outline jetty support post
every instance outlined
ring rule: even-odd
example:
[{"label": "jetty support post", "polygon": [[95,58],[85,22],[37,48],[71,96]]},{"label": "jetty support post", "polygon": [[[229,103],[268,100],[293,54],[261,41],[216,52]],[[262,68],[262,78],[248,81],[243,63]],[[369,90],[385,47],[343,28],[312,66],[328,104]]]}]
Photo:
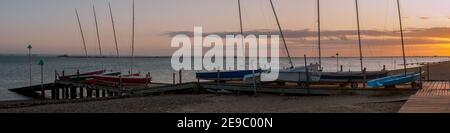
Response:
[{"label": "jetty support post", "polygon": [[423,80],[422,67],[419,67],[419,78],[420,76],[419,81],[419,89],[422,89],[423,87]]},{"label": "jetty support post", "polygon": [[123,86],[122,76],[119,76],[119,80],[118,91],[118,95],[120,96],[122,92]]},{"label": "jetty support post", "polygon": [[176,81],[176,74],[174,72],[172,76],[173,76],[173,85],[177,84],[176,83],[175,79]]},{"label": "jetty support post", "polygon": [[114,93],[112,91],[108,91],[108,96],[114,96]]},{"label": "jetty support post", "polygon": [[367,72],[367,70],[364,66],[363,70],[362,74],[363,72],[363,88],[366,88],[367,78],[366,70]]},{"label": "jetty support post", "polygon": [[42,99],[45,99],[45,94],[44,83],[43,79],[44,81],[44,74],[43,73],[44,69],[43,71],[44,63],[42,59],[41,59],[38,64],[40,65],[40,69],[41,81],[41,93]]},{"label": "jetty support post", "polygon": [[428,62],[427,65],[427,73],[426,71],[427,75],[427,79],[429,82],[430,78],[430,66]]},{"label": "jetty support post", "polygon": [[65,86],[63,86],[59,89],[61,89],[61,93],[60,96],[61,94],[61,99],[65,99]]},{"label": "jetty support post", "polygon": [[51,94],[52,99],[57,99],[57,91],[59,90],[57,85],[56,82],[58,79],[58,72],[56,69],[54,72],[54,82],[52,87]]},{"label": "jetty support post", "polygon": [[56,87],[54,83],[52,87],[51,86],[51,90],[50,93],[51,91],[51,95],[50,99],[57,99],[55,97],[55,93]]},{"label": "jetty support post", "polygon": [[71,94],[70,96],[71,92],[71,86],[70,86],[66,88],[67,90],[66,89],[67,96],[66,94],[66,99],[70,99]]},{"label": "jetty support post", "polygon": [[61,88],[61,99],[65,99],[65,87],[63,85]]},{"label": "jetty support post", "polygon": [[55,99],[55,94],[54,96],[55,92],[54,90],[56,89],[52,86],[50,91],[51,95],[50,93],[50,99]]},{"label": "jetty support post", "polygon": [[84,98],[84,87],[80,87],[79,90],[79,98],[82,99]]},{"label": "jetty support post", "polygon": [[97,98],[101,97],[100,96],[100,89],[96,88],[98,89],[95,89],[96,97]]},{"label": "jetty support post", "polygon": [[55,84],[56,85],[55,88],[56,86],[55,91],[55,98],[56,100],[60,99],[60,87],[59,86]]},{"label": "jetty support post", "polygon": [[66,90],[66,86],[63,86],[62,88],[61,99],[66,99],[66,92],[67,94]]},{"label": "jetty support post", "polygon": [[184,83],[182,81],[182,70],[179,70],[179,84],[180,84]]},{"label": "jetty support post", "polygon": [[62,100],[66,99],[65,95],[66,93],[65,88],[66,90],[66,86],[62,86],[61,91],[61,99],[64,99]]},{"label": "jetty support post", "polygon": [[92,91],[90,87],[88,87],[87,89],[86,87],[87,94],[87,98],[92,98]]},{"label": "jetty support post", "polygon": [[76,88],[77,90],[77,88],[73,86],[71,87],[70,88],[70,99],[76,99],[77,97]]},{"label": "jetty support post", "polygon": [[217,84],[221,83],[220,82],[220,70],[217,70]]},{"label": "jetty support post", "polygon": [[307,64],[307,58],[305,53],[304,58],[305,69],[306,75],[306,82],[307,92],[308,96],[310,93],[310,82],[309,79],[310,81],[309,69],[308,71],[309,68]]}]

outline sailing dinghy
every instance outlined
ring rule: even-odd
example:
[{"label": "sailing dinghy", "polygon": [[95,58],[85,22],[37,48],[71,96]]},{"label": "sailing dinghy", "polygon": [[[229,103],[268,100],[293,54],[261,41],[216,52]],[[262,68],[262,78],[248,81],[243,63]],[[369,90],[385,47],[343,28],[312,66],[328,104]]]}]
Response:
[{"label": "sailing dinghy", "polygon": [[93,80],[93,84],[99,85],[118,86],[120,85],[125,86],[138,86],[147,85],[152,82],[151,81],[152,78],[148,75],[142,76],[123,76],[125,77],[120,76],[116,76],[100,75],[94,75],[96,76],[92,76]]},{"label": "sailing dinghy", "polygon": [[102,74],[106,72],[105,70],[97,70],[99,71],[95,71],[83,73],[72,75],[63,76],[59,76],[59,78],[57,79],[62,80],[68,80],[84,77],[88,77],[94,75]]},{"label": "sailing dinghy", "polygon": [[362,72],[356,71],[354,72],[321,72],[321,75],[320,82],[326,82],[343,83],[360,82],[364,82],[364,80],[370,80],[385,77],[387,76],[387,72],[383,71],[372,71],[364,73]]},{"label": "sailing dinghy", "polygon": [[[151,83],[151,79],[150,74],[142,75],[139,73],[133,73],[134,57],[134,53],[135,33],[135,1],[133,0],[132,3],[132,41],[131,45],[132,49],[131,54],[131,64],[130,73],[132,74],[118,76],[116,75],[96,75],[92,77],[93,79],[91,80],[93,84],[99,85],[120,86],[141,86],[145,85],[145,86]],[[117,57],[120,57],[119,54],[116,36],[115,26],[112,11],[110,3],[109,6],[114,35],[115,45],[116,47]]]},{"label": "sailing dinghy", "polygon": [[400,7],[400,2],[401,1],[397,0],[397,6],[400,28],[401,42],[402,46],[404,73],[402,74],[397,75],[389,76],[382,78],[371,80],[368,83],[368,85],[372,87],[376,87],[391,86],[400,84],[413,83],[413,87],[416,81],[421,79],[422,71],[418,72],[411,73],[407,73],[407,61],[406,63],[404,36],[402,22],[402,17]]},{"label": "sailing dinghy", "polygon": [[[357,24],[358,39],[359,53],[360,67],[360,71],[353,72],[351,71],[346,72],[342,71],[338,72],[322,72],[321,75],[320,82],[331,83],[351,83],[353,88],[357,88],[357,82],[361,82],[363,83],[369,80],[380,78],[387,76],[387,72],[385,71],[365,71],[363,60],[362,44],[361,39],[360,25],[359,16],[359,9],[358,0],[355,0]],[[317,0],[317,12],[319,12],[317,18],[318,24],[317,28],[318,32],[318,36],[319,58],[319,64],[321,64],[321,56],[320,52],[321,50],[320,43],[321,39],[320,16],[320,0]]]},{"label": "sailing dinghy", "polygon": [[[306,71],[306,67],[302,66],[303,67],[297,67],[289,69],[281,69],[279,72],[278,79],[277,77],[277,82],[292,82],[296,83],[313,82],[318,82],[321,78],[321,74],[319,65],[315,64],[316,65],[311,65],[307,67],[308,69],[308,71]],[[306,78],[308,77],[309,79]]]}]

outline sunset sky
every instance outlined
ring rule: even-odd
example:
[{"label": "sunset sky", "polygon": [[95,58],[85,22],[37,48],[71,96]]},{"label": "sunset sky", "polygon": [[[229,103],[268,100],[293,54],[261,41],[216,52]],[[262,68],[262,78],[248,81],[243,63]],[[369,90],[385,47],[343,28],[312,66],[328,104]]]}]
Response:
[{"label": "sunset sky", "polygon": [[[26,45],[31,42],[34,47],[34,53],[43,54],[83,54],[82,44],[74,9],[78,8],[82,25],[85,33],[89,55],[98,55],[98,47],[93,16],[92,5],[96,5],[102,43],[102,47],[104,55],[114,55],[113,33],[107,4],[111,2],[116,23],[121,55],[129,55],[131,50],[131,0],[0,0],[0,54],[21,54],[26,53]],[[136,54],[146,56],[170,56],[175,49],[170,47],[171,35],[193,31],[194,26],[203,26],[204,32],[209,33],[226,33],[239,31],[239,24],[237,0],[136,0]],[[450,56],[450,0],[401,0],[401,10],[403,14],[407,56]],[[401,47],[396,2],[395,0],[359,0],[363,48],[364,56],[401,56]],[[358,56],[358,50],[356,34],[355,0],[321,0],[321,23],[323,35],[322,39],[324,56],[330,56],[338,52],[343,56]],[[316,0],[273,0],[288,41],[288,46],[295,57],[304,55],[317,56],[316,19]],[[242,0],[244,31],[248,33],[277,32],[276,23],[268,0]]]}]

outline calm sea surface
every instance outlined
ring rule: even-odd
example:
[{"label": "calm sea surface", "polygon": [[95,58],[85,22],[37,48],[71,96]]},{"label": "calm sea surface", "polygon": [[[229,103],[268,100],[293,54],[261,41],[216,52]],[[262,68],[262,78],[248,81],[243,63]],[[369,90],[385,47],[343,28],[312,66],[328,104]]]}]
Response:
[{"label": "calm sea surface", "polygon": [[[32,85],[40,84],[40,66],[36,63],[41,59],[43,59],[45,63],[44,68],[44,82],[53,82],[55,69],[60,72],[64,69],[66,74],[74,74],[78,69],[82,72],[90,71],[105,68],[109,70],[121,70],[126,73],[128,72],[132,60],[128,58],[88,58],[63,58],[47,56],[45,57],[36,57],[32,57]],[[12,56],[0,55],[0,101],[26,99],[26,98],[12,92],[8,91],[8,89],[12,88],[28,86],[29,82],[29,58],[25,56]],[[144,73],[150,72],[155,82],[159,82],[172,83],[172,73],[175,72],[171,67],[170,58],[135,58],[134,60],[135,70]],[[393,57],[389,58],[364,58],[364,65],[369,70],[381,70],[385,64],[389,70],[402,68],[402,58]],[[344,70],[359,71],[359,58],[339,58],[339,64],[344,66]],[[406,60],[409,63],[437,62],[450,60],[448,57],[411,57]],[[336,58],[324,58],[322,62],[323,62],[324,71],[337,71],[337,63]],[[195,81],[194,71],[185,71],[183,74],[183,82]],[[303,58],[294,58],[293,62],[298,66],[302,66],[304,62]],[[287,58],[281,58],[281,66],[288,66]],[[311,63],[317,62],[317,58],[307,58],[308,62]],[[409,65],[409,67],[413,67],[417,65]]]}]

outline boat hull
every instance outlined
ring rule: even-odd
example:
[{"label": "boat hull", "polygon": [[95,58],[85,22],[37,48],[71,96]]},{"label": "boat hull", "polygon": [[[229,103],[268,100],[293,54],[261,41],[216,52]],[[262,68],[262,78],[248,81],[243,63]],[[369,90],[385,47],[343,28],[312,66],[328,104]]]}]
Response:
[{"label": "boat hull", "polygon": [[[297,83],[306,82],[317,82],[319,81],[321,77],[320,67],[321,66],[312,64],[308,66],[308,74],[306,71],[306,67],[302,66],[303,67],[299,67],[288,69],[283,69],[279,71],[279,76],[278,74],[277,82],[293,82]],[[309,77],[309,79],[306,78]]]},{"label": "boat hull", "polygon": [[232,71],[214,72],[197,72],[196,74],[196,78],[202,80],[212,80],[229,81],[242,81],[246,75],[252,74],[255,73],[259,73],[262,71],[260,70],[241,70],[237,71]]},{"label": "boat hull", "polygon": [[94,81],[90,81],[91,83],[101,85],[107,85],[118,86],[121,82],[123,86],[143,85],[149,85],[147,84],[151,83],[151,78],[147,77],[135,77],[131,76],[127,77],[109,76],[107,76],[97,75],[92,77]]},{"label": "boat hull", "polygon": [[373,87],[380,87],[396,85],[400,84],[404,84],[417,81],[421,79],[420,78],[421,73],[411,73],[407,74],[401,74],[397,75],[389,76],[382,78],[376,79],[369,81],[368,82],[368,86]]},{"label": "boat hull", "polygon": [[387,72],[381,71],[374,71],[370,72],[366,72],[365,77],[364,79],[364,74],[361,72],[321,72],[321,75],[320,82],[363,82],[364,80],[368,81],[369,80],[380,78],[387,76]]},{"label": "boat hull", "polygon": [[100,71],[96,71],[84,73],[73,75],[61,76],[57,78],[60,80],[70,80],[77,79],[82,80],[88,78],[93,75],[95,75],[102,74],[106,72],[106,70],[98,70]]},{"label": "boat hull", "polygon": [[[277,81],[280,82],[293,82],[297,83],[304,82],[316,82],[320,81],[321,75],[320,77],[320,72],[307,72],[309,73],[303,72],[279,72],[279,73]],[[309,79],[307,79],[307,76],[309,76]]]}]

